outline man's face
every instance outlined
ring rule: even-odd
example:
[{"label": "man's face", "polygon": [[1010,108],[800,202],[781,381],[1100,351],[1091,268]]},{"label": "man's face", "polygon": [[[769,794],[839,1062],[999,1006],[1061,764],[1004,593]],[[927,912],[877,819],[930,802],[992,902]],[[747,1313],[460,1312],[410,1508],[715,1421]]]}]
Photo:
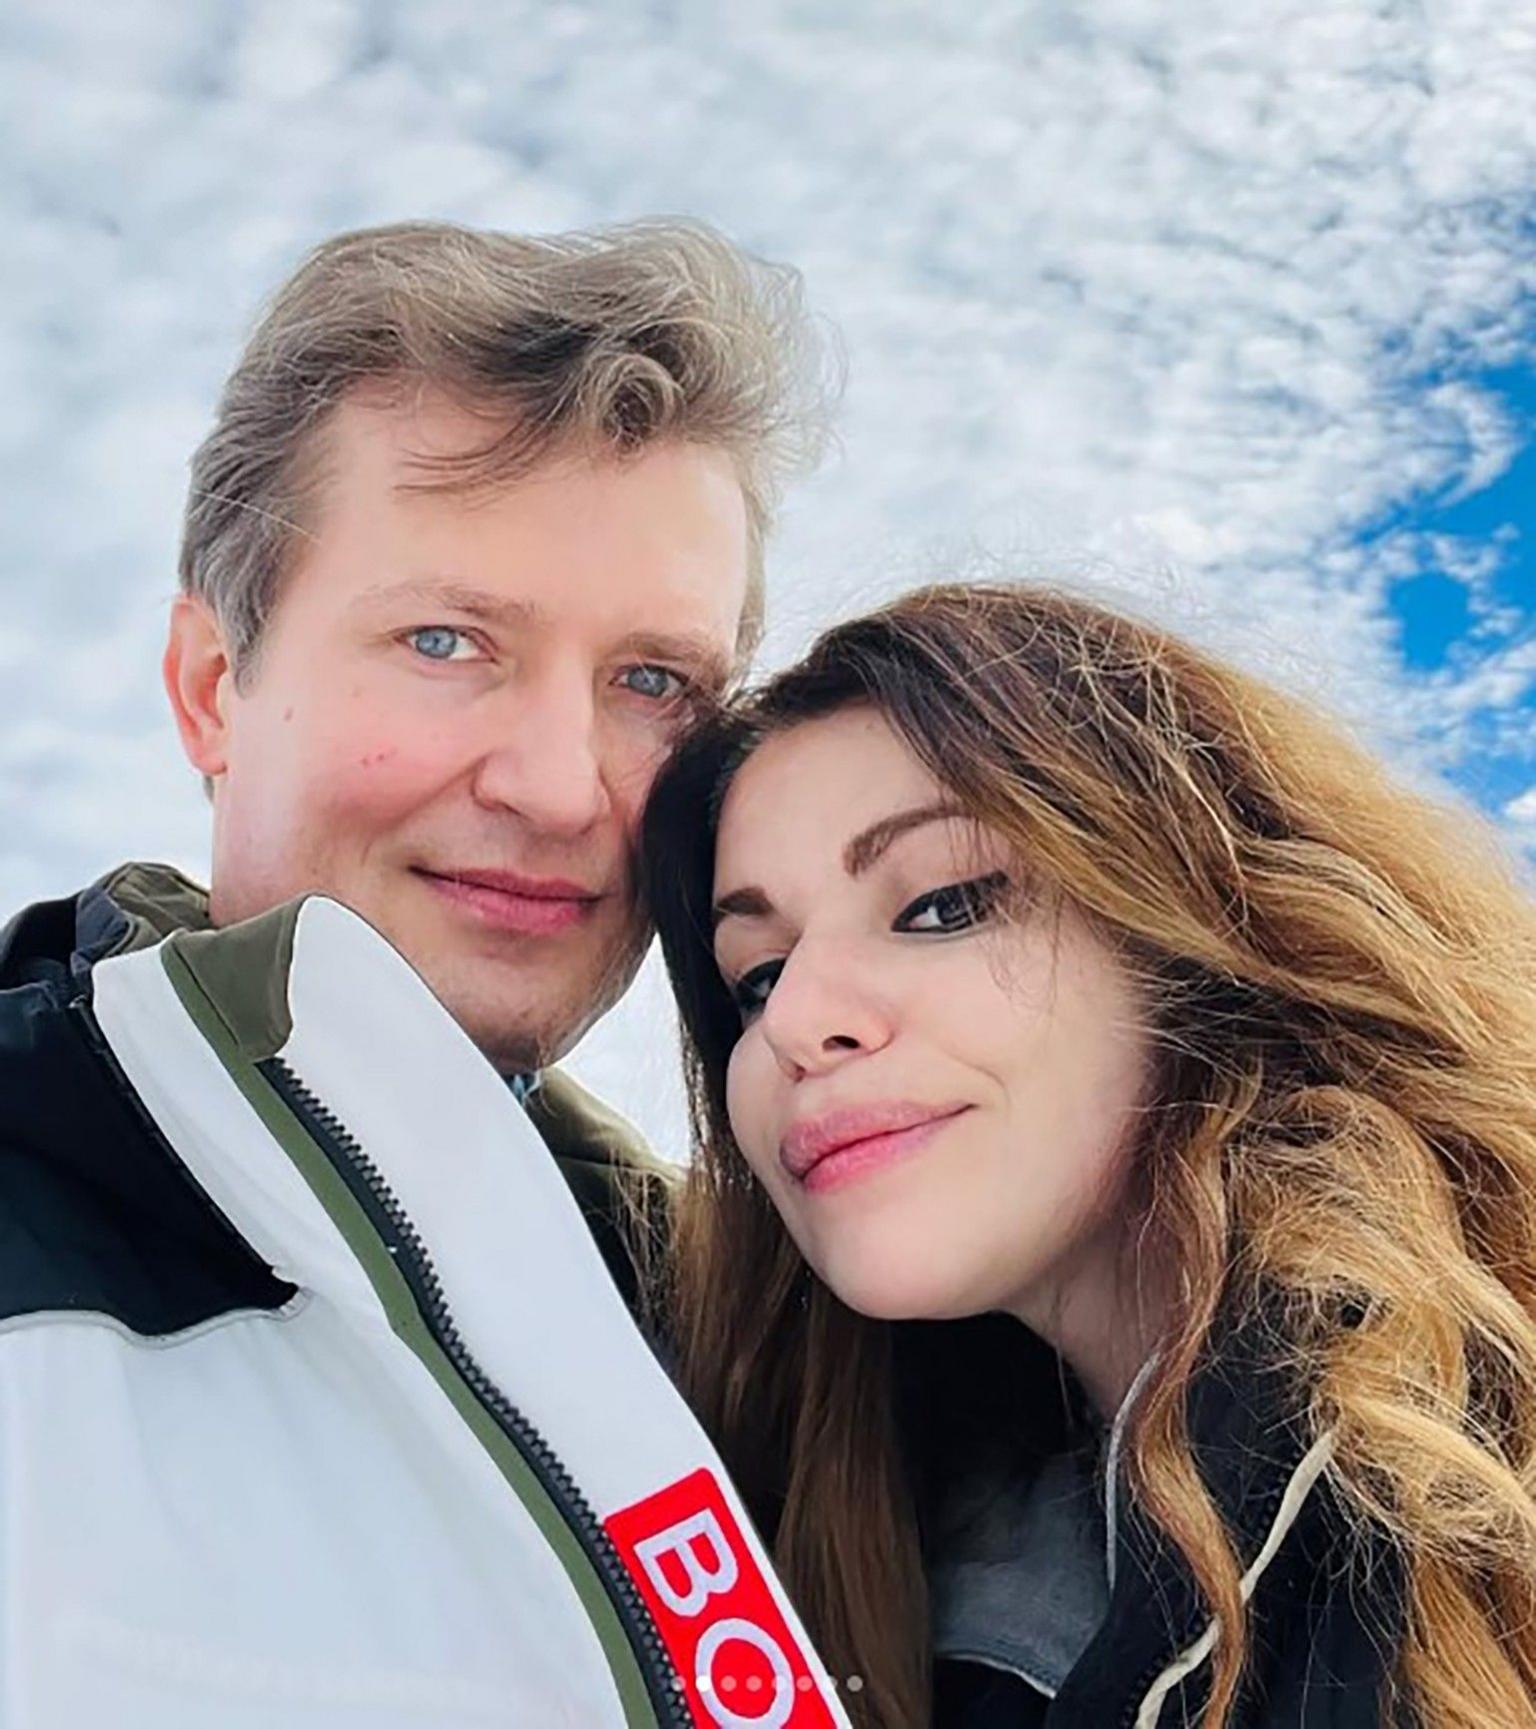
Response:
[{"label": "man's face", "polygon": [[244,690],[221,678],[222,766],[216,770],[212,916],[218,924],[244,918],[309,889],[328,893],[362,914],[411,961],[481,1048],[506,1071],[554,1058],[616,999],[632,975],[644,942],[632,875],[631,840],[652,776],[687,715],[695,687],[719,687],[730,665],[747,586],[747,523],[741,488],[726,455],[683,443],[656,447],[620,463],[606,456],[553,460],[507,487],[486,493],[409,489],[423,477],[420,459],[484,446],[487,422],[443,397],[426,393],[402,403],[349,401],[334,416],[316,529],[287,580]]}]

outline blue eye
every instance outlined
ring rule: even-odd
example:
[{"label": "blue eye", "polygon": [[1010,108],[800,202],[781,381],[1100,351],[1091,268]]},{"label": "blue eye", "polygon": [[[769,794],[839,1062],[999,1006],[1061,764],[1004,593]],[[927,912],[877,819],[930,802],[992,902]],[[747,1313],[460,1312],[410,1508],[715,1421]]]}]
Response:
[{"label": "blue eye", "polygon": [[680,695],[687,687],[686,681],[676,672],[664,666],[645,664],[625,668],[619,675],[620,682],[632,693],[654,701],[663,701]]},{"label": "blue eye", "polygon": [[478,650],[472,640],[464,631],[444,626],[420,627],[407,633],[407,639],[415,651],[424,658],[441,662],[477,658]]},{"label": "blue eye", "polygon": [[932,890],[912,901],[898,916],[893,926],[897,931],[951,933],[968,929],[983,922],[991,916],[1008,885],[1008,877],[999,871],[988,876]]},{"label": "blue eye", "polygon": [[774,960],[752,968],[731,987],[731,994],[744,1023],[761,1011],[784,966],[783,960]]}]

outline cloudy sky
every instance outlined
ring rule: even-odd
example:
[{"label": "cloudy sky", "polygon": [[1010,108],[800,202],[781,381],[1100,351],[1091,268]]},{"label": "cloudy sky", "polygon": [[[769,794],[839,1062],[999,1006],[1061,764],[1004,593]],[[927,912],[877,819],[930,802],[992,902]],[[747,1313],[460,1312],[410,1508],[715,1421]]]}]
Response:
[{"label": "cloudy sky", "polygon": [[[75,886],[124,856],[158,856],[204,871],[207,809],[179,757],[155,678],[187,459],[256,304],[314,240],[337,228],[416,215],[541,230],[675,211],[710,218],[755,251],[800,265],[813,306],[842,334],[849,380],[834,460],[795,496],[776,549],[768,659],[783,658],[819,623],[923,577],[976,568],[1064,574],[1168,620],[1329,704],[1410,774],[1482,809],[1530,857],[1536,847],[1536,0],[768,0],[725,10],[711,0],[10,0],[0,18],[0,392],[0,596],[0,908]],[[678,1119],[659,983],[649,976],[576,1063],[673,1151]]]}]

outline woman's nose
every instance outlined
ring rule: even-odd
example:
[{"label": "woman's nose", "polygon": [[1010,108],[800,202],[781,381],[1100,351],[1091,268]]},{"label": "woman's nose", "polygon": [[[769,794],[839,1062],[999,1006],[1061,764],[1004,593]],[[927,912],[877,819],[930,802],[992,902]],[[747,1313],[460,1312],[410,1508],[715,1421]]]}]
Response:
[{"label": "woman's nose", "polygon": [[763,1033],[784,1074],[796,1080],[830,1071],[856,1057],[873,1053],[888,1044],[894,1032],[888,1008],[881,1004],[861,980],[847,955],[828,951],[818,956],[807,955],[804,942],[786,963],[763,1008]]}]

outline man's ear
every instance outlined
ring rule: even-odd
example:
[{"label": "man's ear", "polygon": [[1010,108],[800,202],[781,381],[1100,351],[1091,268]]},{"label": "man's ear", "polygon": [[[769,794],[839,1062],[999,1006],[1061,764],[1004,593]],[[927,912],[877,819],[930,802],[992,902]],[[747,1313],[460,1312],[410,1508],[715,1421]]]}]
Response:
[{"label": "man's ear", "polygon": [[224,772],[227,766],[230,700],[234,691],[234,672],[224,633],[211,607],[201,597],[183,594],[174,601],[162,666],[163,678],[183,747],[191,764],[209,781]]}]

